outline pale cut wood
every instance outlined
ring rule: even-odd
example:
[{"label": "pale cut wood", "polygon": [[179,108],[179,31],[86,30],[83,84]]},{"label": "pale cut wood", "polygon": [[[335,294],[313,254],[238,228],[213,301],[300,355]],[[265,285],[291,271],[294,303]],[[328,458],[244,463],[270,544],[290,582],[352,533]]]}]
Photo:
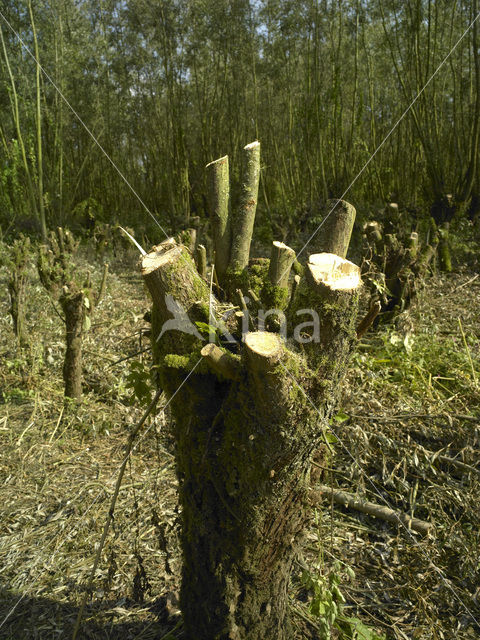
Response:
[{"label": "pale cut wood", "polygon": [[247,357],[247,363],[252,370],[260,372],[267,372],[277,365],[281,358],[284,350],[283,342],[278,334],[261,331],[256,332],[250,332],[245,335],[245,345]]},{"label": "pale cut wood", "polygon": [[352,291],[360,287],[361,281],[361,275],[360,268],[355,264],[332,253],[311,254],[307,267],[306,274],[311,284],[316,285],[322,285],[334,291]]}]

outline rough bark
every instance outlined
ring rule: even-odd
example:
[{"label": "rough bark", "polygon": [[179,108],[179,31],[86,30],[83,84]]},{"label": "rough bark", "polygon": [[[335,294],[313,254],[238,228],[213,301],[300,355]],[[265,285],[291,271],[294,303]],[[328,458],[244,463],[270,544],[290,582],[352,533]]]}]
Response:
[{"label": "rough bark", "polygon": [[[311,257],[306,276],[299,284],[287,316],[298,325],[298,313],[306,305],[322,318],[318,342],[297,344],[293,325],[286,342],[275,333],[249,331],[233,353],[217,345],[206,345],[198,335],[174,329],[163,331],[173,315],[165,301],[168,296],[176,297],[193,325],[201,308],[208,312],[209,292],[186,249],[165,242],[143,258],[142,274],[153,299],[152,336],[161,385],[171,399],[176,445],[176,458],[182,519],[181,543],[183,554],[181,604],[187,638],[198,640],[286,640],[291,638],[288,598],[290,576],[309,516],[308,499],[311,461],[321,443],[356,336],[355,329],[360,280],[358,267],[340,257],[326,254]],[[262,291],[270,278],[268,261],[249,263],[245,290]],[[238,314],[232,313],[239,334],[242,329]]]},{"label": "rough bark", "polygon": [[[66,328],[65,341],[66,348],[63,369],[63,376],[65,387],[65,397],[77,400],[81,400],[82,390],[82,345],[84,334],[89,329],[91,315],[93,311],[93,297],[90,274],[80,272],[76,263],[75,254],[78,247],[78,243],[69,231],[59,227],[55,233],[51,233],[49,237],[49,246],[40,246],[37,265],[41,281],[51,297],[61,305],[63,311]],[[104,270],[99,290],[96,299],[99,303],[105,290],[108,271],[108,265],[104,265]]]},{"label": "rough bark", "polygon": [[31,254],[31,246],[29,238],[21,236],[15,241],[11,247],[5,247],[0,256],[0,266],[5,265],[8,270],[7,288],[9,293],[10,301],[10,313],[12,317],[14,332],[20,346],[26,346],[28,343],[28,337],[25,319],[25,311],[27,267]]},{"label": "rough bark", "polygon": [[66,287],[59,300],[65,316],[66,334],[66,349],[63,367],[63,377],[65,388],[65,396],[77,400],[81,400],[82,390],[82,348],[84,324],[86,307],[85,306],[85,297],[83,292],[79,291],[70,293]]},{"label": "rough bark", "polygon": [[[407,309],[416,296],[419,283],[425,277],[428,266],[435,253],[438,234],[434,224],[432,244],[420,247],[418,233],[403,234],[397,228],[397,233],[382,233],[382,227],[377,221],[367,223],[364,227],[366,250],[362,271],[370,285],[372,293],[372,303],[381,298],[381,317],[383,321],[393,319],[401,312]],[[395,206],[392,211],[397,211]]]}]

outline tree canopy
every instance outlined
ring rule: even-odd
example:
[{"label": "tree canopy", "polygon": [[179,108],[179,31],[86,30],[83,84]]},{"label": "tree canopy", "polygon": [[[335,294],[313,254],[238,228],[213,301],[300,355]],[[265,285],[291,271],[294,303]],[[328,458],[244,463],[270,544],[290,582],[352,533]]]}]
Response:
[{"label": "tree canopy", "polygon": [[[349,198],[366,207],[392,198],[413,209],[432,210],[441,222],[460,210],[475,214],[479,203],[480,71],[477,17],[477,0],[296,0],[165,0],[153,4],[144,0],[81,0],[5,0],[0,18],[0,223],[4,230],[20,219],[35,220],[35,224],[82,226],[90,219],[150,225],[148,208],[166,228],[174,229],[194,215],[206,216],[205,163],[228,153],[234,178],[240,172],[238,152],[251,139],[260,138],[264,149],[259,201],[259,222],[265,234],[286,235],[308,218],[314,220],[322,203],[349,190]],[[49,77],[37,68],[35,56]]]}]

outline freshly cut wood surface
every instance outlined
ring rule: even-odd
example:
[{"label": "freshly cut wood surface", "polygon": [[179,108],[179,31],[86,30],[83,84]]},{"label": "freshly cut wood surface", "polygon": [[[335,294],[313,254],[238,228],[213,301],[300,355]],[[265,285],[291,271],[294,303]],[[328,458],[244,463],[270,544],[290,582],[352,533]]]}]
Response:
[{"label": "freshly cut wood surface", "polygon": [[307,267],[313,279],[317,283],[321,283],[336,291],[348,291],[356,289],[360,286],[361,280],[361,275],[360,268],[351,262],[334,254],[328,253],[322,253],[318,254],[313,254],[309,257],[309,261]]}]

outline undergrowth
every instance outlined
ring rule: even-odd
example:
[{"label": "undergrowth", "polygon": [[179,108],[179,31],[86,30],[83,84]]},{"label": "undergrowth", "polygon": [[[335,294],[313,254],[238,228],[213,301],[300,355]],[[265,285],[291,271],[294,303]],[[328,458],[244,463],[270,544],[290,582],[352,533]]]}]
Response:
[{"label": "undergrowth", "polygon": [[[473,618],[480,619],[480,517],[478,513],[479,474],[448,463],[451,458],[477,470],[480,447],[480,390],[479,279],[465,285],[475,274],[464,273],[430,281],[415,307],[396,329],[384,328],[366,335],[354,357],[343,404],[332,427],[339,439],[331,467],[324,469],[326,483],[433,523],[436,531],[429,539],[328,502],[316,506],[322,517],[307,532],[307,549],[291,590],[298,638],[429,640],[479,637]],[[86,585],[128,435],[152,392],[148,354],[143,319],[148,303],[139,278],[129,269],[113,269],[105,295],[85,342],[84,402],[65,407],[62,394],[63,326],[31,269],[27,305],[30,346],[20,350],[15,344],[6,299],[0,299],[0,499],[3,509],[0,543],[1,554],[0,637],[13,640],[69,638]],[[178,550],[179,522],[173,452],[167,417],[161,410],[147,425],[130,460],[87,609],[82,632],[90,639],[183,639],[177,601],[181,561]],[[101,278],[101,265],[95,265],[93,280]]]}]

